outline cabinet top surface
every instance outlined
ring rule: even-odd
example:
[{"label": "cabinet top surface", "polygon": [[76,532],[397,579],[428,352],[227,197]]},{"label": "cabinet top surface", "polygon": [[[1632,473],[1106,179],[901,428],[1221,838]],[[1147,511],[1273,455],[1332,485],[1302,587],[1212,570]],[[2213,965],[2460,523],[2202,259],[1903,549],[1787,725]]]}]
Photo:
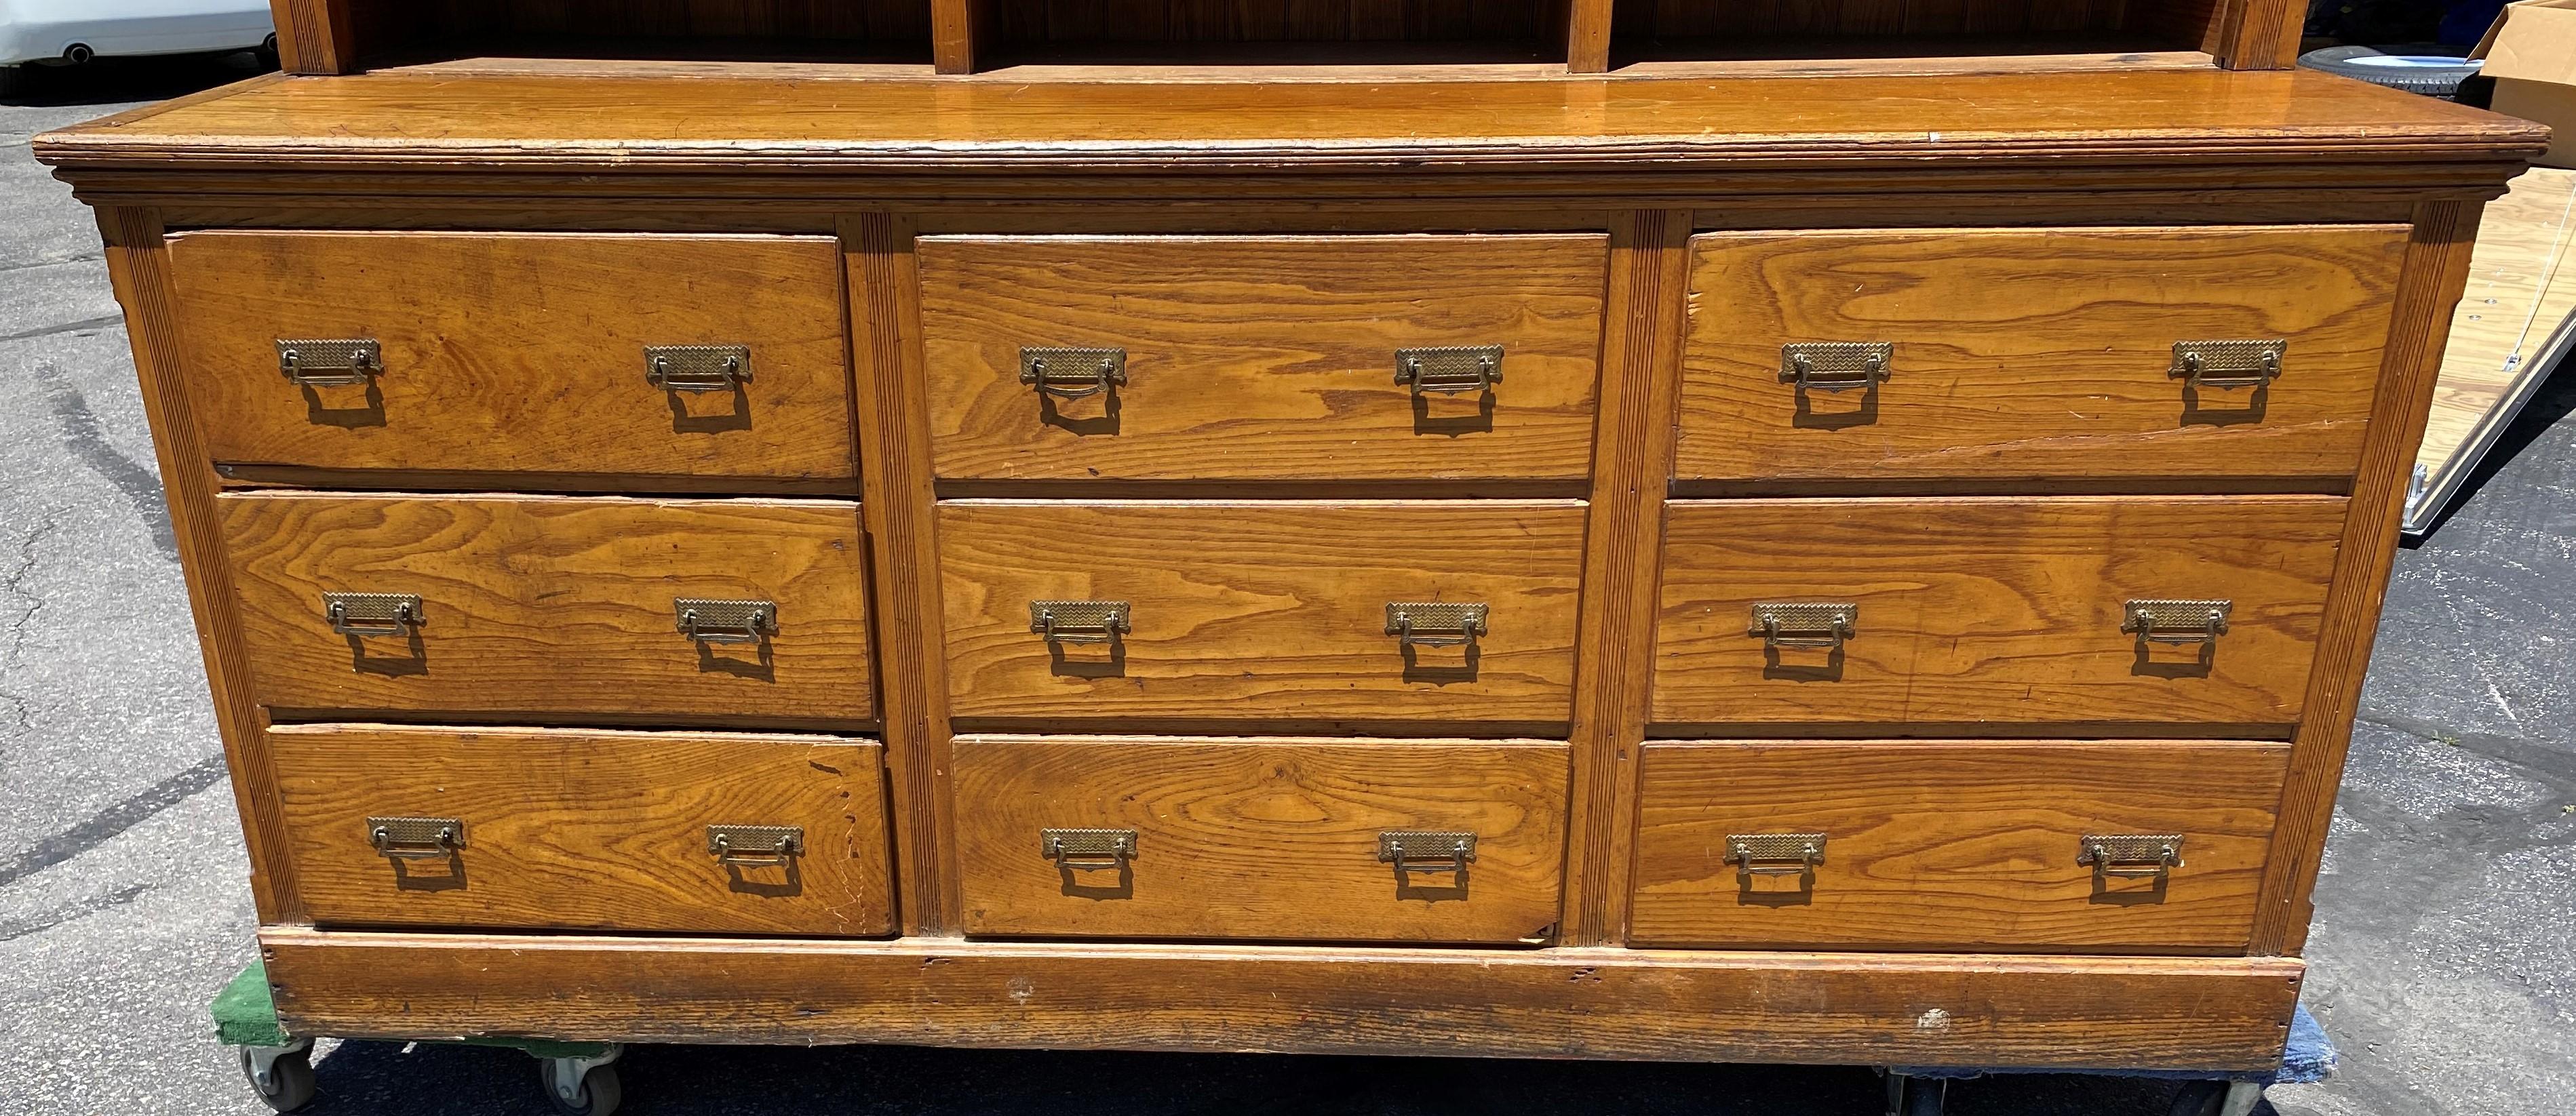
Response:
[{"label": "cabinet top surface", "polygon": [[2047,162],[2524,159],[2545,144],[2545,129],[2519,120],[2314,72],[2197,70],[1920,76],[1231,83],[1027,82],[926,78],[838,79],[752,70],[719,74],[614,76],[394,71],[339,77],[267,77],[36,137],[38,158],[61,166],[624,171],[756,168],[853,172],[1095,171],[1156,173],[1419,169],[1637,168],[1716,161],[1785,164],[1898,163],[1972,158]]}]

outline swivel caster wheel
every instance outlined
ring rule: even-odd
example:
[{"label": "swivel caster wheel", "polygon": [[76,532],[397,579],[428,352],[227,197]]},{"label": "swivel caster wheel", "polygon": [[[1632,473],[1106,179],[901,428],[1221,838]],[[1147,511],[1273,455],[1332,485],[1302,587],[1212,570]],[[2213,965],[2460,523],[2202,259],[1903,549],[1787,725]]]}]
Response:
[{"label": "swivel caster wheel", "polygon": [[1942,1116],[1945,1106],[1947,1079],[1919,1078],[1901,1074],[1891,1073],[1886,1076],[1887,1098],[1886,1116]]},{"label": "swivel caster wheel", "polygon": [[2188,1083],[2178,1092],[2170,1109],[2170,1116],[2249,1116],[2262,1098],[2262,1086],[2258,1083],[2203,1080]]},{"label": "swivel caster wheel", "polygon": [[314,1071],[310,1063],[310,1039],[283,1047],[242,1046],[237,1049],[243,1075],[261,1101],[278,1113],[291,1113],[302,1109],[314,1099],[317,1089]]},{"label": "swivel caster wheel", "polygon": [[552,1110],[565,1116],[609,1116],[617,1110],[622,1099],[621,1082],[613,1064],[622,1053],[622,1046],[612,1044],[600,1055],[588,1057],[540,1058],[541,1079]]}]

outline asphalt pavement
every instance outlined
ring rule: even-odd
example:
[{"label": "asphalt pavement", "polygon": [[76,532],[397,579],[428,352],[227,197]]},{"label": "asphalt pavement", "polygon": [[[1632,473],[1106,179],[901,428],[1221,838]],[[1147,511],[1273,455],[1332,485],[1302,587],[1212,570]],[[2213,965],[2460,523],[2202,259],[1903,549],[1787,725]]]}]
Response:
[{"label": "asphalt pavement", "polygon": [[[28,155],[32,134],[248,74],[246,62],[193,59],[104,66],[0,106],[0,971],[17,974],[0,989],[0,1114],[226,1116],[261,1112],[205,1020],[204,1003],[254,952],[246,867],[127,344],[89,212]],[[2287,1116],[2559,1116],[2576,1101],[2576,583],[2576,374],[2562,375],[2514,429],[2486,479],[2424,547],[2401,554],[2324,869],[2306,998],[2344,1052],[2340,1072],[2324,1085],[2273,1088],[2269,1102]],[[638,1047],[623,1062],[627,1112],[639,1116],[1290,1113],[1409,1116],[1543,1112],[1874,1116],[1875,1079],[1859,1068],[953,1051],[892,1047],[798,1048]],[[479,1116],[544,1112],[531,1059],[507,1050],[379,1043],[324,1044],[316,1116]],[[1951,1093],[1958,1116],[2163,1116],[2171,1084],[2069,1075],[2015,1075],[1961,1083]]]}]

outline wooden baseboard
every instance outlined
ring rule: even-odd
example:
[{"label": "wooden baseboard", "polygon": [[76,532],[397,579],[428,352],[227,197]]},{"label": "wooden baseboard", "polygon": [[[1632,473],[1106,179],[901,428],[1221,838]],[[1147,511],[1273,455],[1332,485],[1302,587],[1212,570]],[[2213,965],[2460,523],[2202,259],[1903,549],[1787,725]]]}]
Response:
[{"label": "wooden baseboard", "polygon": [[805,1044],[875,1042],[981,1047],[1321,1053],[2016,1067],[2248,1070],[2277,1065],[2305,966],[2295,958],[2172,958],[1651,951],[1618,949],[1482,950],[968,942],[952,939],[817,941],[359,933],[276,927],[260,935],[281,1019],[294,1034],[418,1040],[503,1035],[644,1042]]}]

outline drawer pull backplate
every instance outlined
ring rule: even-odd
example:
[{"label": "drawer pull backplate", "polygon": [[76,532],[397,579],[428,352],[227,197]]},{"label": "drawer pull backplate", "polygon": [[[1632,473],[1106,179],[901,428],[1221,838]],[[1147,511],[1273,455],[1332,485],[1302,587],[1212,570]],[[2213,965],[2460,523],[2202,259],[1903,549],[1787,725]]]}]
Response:
[{"label": "drawer pull backplate", "polygon": [[365,819],[371,844],[381,855],[395,859],[443,859],[466,847],[465,828],[460,819],[443,817],[400,817],[370,816]]},{"label": "drawer pull backplate", "polygon": [[1041,830],[1041,854],[1064,868],[1120,868],[1137,856],[1137,831],[1132,829],[1074,828],[1046,828]]},{"label": "drawer pull backplate", "polygon": [[1401,348],[1396,350],[1394,383],[1407,386],[1417,396],[1425,393],[1454,394],[1489,391],[1502,381],[1503,346],[1498,345]]},{"label": "drawer pull backplate", "polygon": [[2232,599],[2132,599],[2125,602],[2121,631],[2135,633],[2141,641],[2177,644],[2213,643],[2227,631]]},{"label": "drawer pull backplate", "polygon": [[1378,861],[1390,863],[1401,873],[1462,873],[1476,858],[1477,835],[1471,832],[1459,831],[1384,831],[1379,834]]},{"label": "drawer pull backplate", "polygon": [[767,600],[675,598],[673,602],[678,631],[694,641],[715,644],[742,644],[758,642],[778,632],[776,603]]},{"label": "drawer pull backplate", "polygon": [[664,391],[713,392],[731,391],[739,384],[751,381],[750,349],[744,345],[670,345],[644,347],[646,378],[651,385]]},{"label": "drawer pull backplate", "polygon": [[357,637],[405,636],[423,624],[423,605],[420,597],[413,594],[352,592],[324,592],[322,598],[325,616],[335,633]]},{"label": "drawer pull backplate", "polygon": [[289,381],[302,386],[345,386],[365,383],[383,370],[380,344],[376,339],[276,339],[275,344],[281,372]]},{"label": "drawer pull backplate", "polygon": [[1838,648],[1856,632],[1857,603],[1765,602],[1752,605],[1748,635],[1761,636],[1769,647],[1804,648]]},{"label": "drawer pull backplate", "polygon": [[1077,399],[1100,394],[1127,383],[1126,365],[1127,355],[1124,348],[1023,347],[1019,349],[1019,382],[1034,387],[1039,393],[1065,399]]},{"label": "drawer pull backplate", "polygon": [[1728,837],[1724,862],[1738,865],[1741,872],[1758,875],[1804,875],[1824,861],[1828,835],[1820,832],[1789,832],[1785,833],[1732,834]]},{"label": "drawer pull backplate", "polygon": [[803,853],[803,829],[797,826],[743,825],[708,825],[706,829],[707,852],[724,864],[755,866],[781,864]]},{"label": "drawer pull backplate", "polygon": [[1891,379],[1893,342],[1807,342],[1782,345],[1779,382],[1794,384],[1800,393],[1810,389],[1837,392],[1854,388],[1868,388]]},{"label": "drawer pull backplate", "polygon": [[2187,380],[2192,387],[2230,388],[2263,387],[2282,374],[2287,341],[2276,339],[2248,339],[2244,340],[2191,340],[2174,342],[2169,375]]},{"label": "drawer pull backplate", "polygon": [[1041,634],[1048,643],[1096,644],[1113,642],[1119,635],[1131,632],[1129,602],[1101,600],[1033,600],[1029,602],[1031,632]]},{"label": "drawer pull backplate", "polygon": [[1400,646],[1473,646],[1479,637],[1487,634],[1488,605],[1483,603],[1416,602],[1390,602],[1385,605],[1386,634],[1397,636]]},{"label": "drawer pull backplate", "polygon": [[2087,834],[2081,838],[2077,863],[2092,867],[2097,880],[2107,877],[2128,878],[2153,878],[2160,883],[2167,879],[2172,868],[2185,865],[2180,852],[2185,837],[2180,834]]}]

